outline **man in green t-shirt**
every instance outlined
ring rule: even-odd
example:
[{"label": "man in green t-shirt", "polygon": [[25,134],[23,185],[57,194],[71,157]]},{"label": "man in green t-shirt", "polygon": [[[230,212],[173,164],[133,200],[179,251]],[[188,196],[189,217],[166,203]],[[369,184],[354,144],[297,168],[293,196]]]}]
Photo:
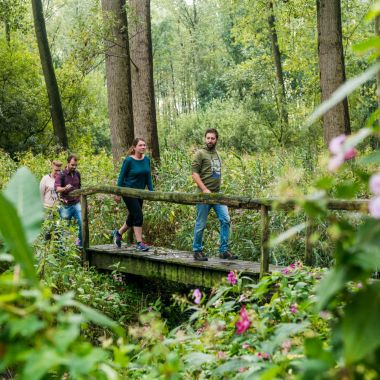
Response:
[{"label": "man in green t-shirt", "polygon": [[[197,151],[192,162],[192,177],[201,192],[205,193],[212,193],[219,192],[221,181],[221,160],[216,150],[216,146],[218,139],[218,133],[216,129],[211,128],[206,130],[205,135],[205,147]],[[197,204],[197,213],[194,232],[193,247],[194,259],[198,261],[207,261],[208,259],[203,250],[203,235],[210,210],[213,208],[220,222],[220,240],[219,257],[223,259],[237,259],[237,256],[231,254],[228,248],[228,243],[230,232],[230,219],[227,206],[218,204],[213,205],[205,204]]]}]

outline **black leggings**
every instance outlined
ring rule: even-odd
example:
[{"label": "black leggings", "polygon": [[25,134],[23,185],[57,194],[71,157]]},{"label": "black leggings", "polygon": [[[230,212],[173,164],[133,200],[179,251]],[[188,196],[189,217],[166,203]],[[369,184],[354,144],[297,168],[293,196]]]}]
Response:
[{"label": "black leggings", "polygon": [[143,214],[142,212],[143,200],[141,199],[127,197],[123,197],[123,201],[124,201],[129,212],[126,221],[126,225],[130,227],[142,227],[143,223]]}]

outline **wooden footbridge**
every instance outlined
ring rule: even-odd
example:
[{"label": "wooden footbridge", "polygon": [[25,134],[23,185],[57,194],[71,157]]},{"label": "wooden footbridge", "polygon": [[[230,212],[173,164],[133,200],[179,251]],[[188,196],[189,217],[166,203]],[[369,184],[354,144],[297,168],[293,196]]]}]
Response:
[{"label": "wooden footbridge", "polygon": [[[83,246],[83,263],[100,269],[113,270],[117,269],[121,272],[153,278],[169,280],[185,284],[198,286],[211,287],[221,282],[231,270],[239,272],[242,276],[251,277],[254,281],[266,273],[282,269],[269,264],[269,232],[270,211],[274,209],[293,210],[296,206],[295,200],[281,201],[275,198],[259,199],[253,199],[248,197],[228,196],[221,194],[207,194],[199,193],[195,194],[160,192],[153,192],[128,188],[109,186],[100,186],[73,191],[71,195],[81,197]],[[133,246],[123,246],[119,249],[112,245],[105,245],[89,246],[88,202],[86,197],[98,193],[120,195],[152,201],[168,202],[181,204],[194,205],[201,203],[206,204],[223,204],[229,207],[254,210],[261,213],[261,255],[260,262],[237,260],[230,261],[217,258],[211,258],[205,262],[199,262],[194,260],[191,252],[170,250],[153,246],[149,252],[142,252],[135,250]],[[368,200],[327,200],[326,205],[327,209],[362,212],[366,213],[368,209]],[[313,230],[313,220],[306,220],[305,264],[309,265],[313,264],[311,237]]]},{"label": "wooden footbridge", "polygon": [[[212,257],[206,262],[195,261],[191,252],[183,251],[175,251],[168,249],[153,247],[147,252],[142,252],[138,251],[132,246],[124,246],[120,249],[110,245],[100,245],[87,248],[87,255],[90,265],[100,269],[104,269],[117,268],[118,271],[150,278],[157,278],[195,286],[211,287],[221,282],[231,270],[239,273],[243,276],[249,277],[255,280],[259,278],[260,270],[260,263],[256,262],[239,260],[225,260]],[[282,268],[270,265],[269,270],[272,271],[279,270]]]}]

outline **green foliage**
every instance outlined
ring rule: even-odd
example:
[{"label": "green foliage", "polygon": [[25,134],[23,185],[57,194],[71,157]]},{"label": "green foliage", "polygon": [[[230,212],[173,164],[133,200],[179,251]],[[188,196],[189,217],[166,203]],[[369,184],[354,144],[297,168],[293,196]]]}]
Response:
[{"label": "green foliage", "polygon": [[[169,332],[154,312],[141,317],[140,325],[129,328],[129,334],[134,340],[134,346],[128,345],[131,359],[126,366],[126,375],[132,379],[147,379],[164,377],[189,379],[206,377],[211,379],[226,378],[246,379],[251,378],[291,378],[295,368],[291,360],[303,358],[303,336],[314,336],[325,337],[329,335],[328,320],[332,317],[320,316],[314,312],[313,289],[320,275],[319,271],[306,271],[295,265],[288,268],[288,274],[275,273],[262,279],[258,284],[252,284],[243,278],[238,280],[236,285],[223,284],[218,289],[214,289],[209,296],[204,297],[199,305],[194,305],[190,299],[176,296],[176,303],[192,311],[190,321]],[[236,325],[242,305],[246,308],[251,325],[243,334],[237,334]]]},{"label": "green foliage", "polygon": [[43,378],[53,371],[61,375],[68,373],[74,378],[85,378],[89,375],[104,378],[114,371],[106,362],[108,355],[104,349],[92,347],[80,334],[86,323],[92,322],[122,333],[117,324],[105,316],[73,299],[73,294],[53,295],[50,289],[39,284],[34,267],[33,254],[26,239],[34,240],[42,215],[37,183],[29,171],[22,167],[12,179],[5,191],[0,193],[1,215],[0,231],[6,245],[23,271],[23,276],[15,267],[12,273],[1,273],[0,278],[0,358],[0,372],[10,369],[16,371],[21,379],[33,378],[38,379]]}]

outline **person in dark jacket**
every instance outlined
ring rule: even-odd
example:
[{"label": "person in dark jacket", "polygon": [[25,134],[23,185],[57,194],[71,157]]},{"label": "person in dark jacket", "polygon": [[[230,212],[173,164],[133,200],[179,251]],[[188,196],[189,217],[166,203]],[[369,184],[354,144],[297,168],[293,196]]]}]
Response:
[{"label": "person in dark jacket", "polygon": [[81,210],[80,197],[70,197],[68,193],[81,188],[81,177],[79,171],[77,171],[78,159],[76,155],[72,154],[68,156],[67,163],[67,167],[60,174],[56,176],[54,186],[56,191],[60,196],[61,204],[60,213],[61,219],[70,220],[73,218],[77,221],[78,227],[78,237],[76,243],[78,247],[82,247],[82,223]]},{"label": "person in dark jacket", "polygon": [[[153,188],[151,173],[150,159],[145,154],[146,144],[143,138],[136,138],[133,142],[132,146],[128,151],[127,156],[124,160],[117,182],[117,186],[139,189],[144,189],[148,188],[152,192]],[[128,210],[128,215],[126,221],[120,229],[113,231],[113,237],[115,245],[120,249],[122,241],[122,236],[129,228],[133,228],[137,243],[135,248],[140,251],[148,251],[149,247],[142,241],[143,211],[142,213],[143,200],[129,197],[123,197],[123,200]],[[120,202],[120,196],[115,197],[117,202]]]}]

